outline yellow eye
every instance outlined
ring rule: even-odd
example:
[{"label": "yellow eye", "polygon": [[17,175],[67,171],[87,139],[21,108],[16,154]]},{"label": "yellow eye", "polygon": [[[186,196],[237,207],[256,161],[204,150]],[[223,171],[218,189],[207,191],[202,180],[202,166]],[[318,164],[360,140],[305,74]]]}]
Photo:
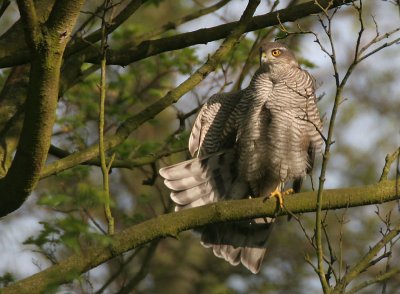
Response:
[{"label": "yellow eye", "polygon": [[271,51],[272,56],[276,57],[280,56],[282,52],[280,51],[282,50],[276,49],[275,49]]}]

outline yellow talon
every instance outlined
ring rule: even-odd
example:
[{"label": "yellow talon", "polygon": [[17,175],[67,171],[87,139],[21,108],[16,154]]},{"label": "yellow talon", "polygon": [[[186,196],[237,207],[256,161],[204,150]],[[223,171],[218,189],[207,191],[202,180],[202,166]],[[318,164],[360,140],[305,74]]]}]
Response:
[{"label": "yellow talon", "polygon": [[278,199],[280,208],[282,209],[283,207],[283,196],[285,196],[294,193],[294,190],[292,188],[282,192],[280,190],[280,186],[279,186],[272,192],[271,193],[269,197],[276,197]]}]

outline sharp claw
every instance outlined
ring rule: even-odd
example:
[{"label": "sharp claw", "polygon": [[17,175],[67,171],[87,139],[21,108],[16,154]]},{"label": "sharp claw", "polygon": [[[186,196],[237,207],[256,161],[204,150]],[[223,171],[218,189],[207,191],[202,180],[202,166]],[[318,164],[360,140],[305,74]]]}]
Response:
[{"label": "sharp claw", "polygon": [[280,209],[281,208],[283,208],[283,193],[277,190],[273,191],[270,195],[270,199],[272,197],[276,197],[279,202]]},{"label": "sharp claw", "polygon": [[282,192],[284,196],[287,195],[293,194],[294,193],[294,189],[291,188],[287,190],[283,192]]},{"label": "sharp claw", "polygon": [[293,189],[289,189],[285,191],[281,192],[278,187],[275,191],[271,192],[270,196],[268,197],[276,197],[278,199],[280,208],[283,209],[284,205],[283,196],[284,196],[295,193]]}]

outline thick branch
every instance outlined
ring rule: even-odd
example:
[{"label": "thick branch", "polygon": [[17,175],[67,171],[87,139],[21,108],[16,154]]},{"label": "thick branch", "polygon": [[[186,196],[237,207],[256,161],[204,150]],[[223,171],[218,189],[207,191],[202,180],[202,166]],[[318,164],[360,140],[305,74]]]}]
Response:
[{"label": "thick branch", "polygon": [[18,0],[17,2],[22,21],[25,29],[25,33],[26,41],[29,46],[33,47],[37,46],[38,38],[40,35],[38,18],[36,13],[35,6],[33,0]]},{"label": "thick branch", "polygon": [[[210,72],[214,71],[223,58],[229,53],[245,30],[251,17],[246,9],[236,28],[231,33],[224,41],[215,53],[192,75],[175,89],[169,92],[163,97],[136,115],[126,120],[118,129],[114,135],[105,137],[104,144],[105,150],[115,147],[124,142],[129,135],[142,124],[155,116],[167,107],[176,102],[185,94],[205,79]],[[87,161],[94,157],[98,156],[99,152],[96,144],[84,150],[76,153],[50,164],[43,170],[42,177],[46,177],[77,165]],[[255,5],[259,1],[251,0],[249,5]]]},{"label": "thick branch", "polygon": [[130,44],[134,45],[144,40],[147,40],[159,35],[169,30],[175,29],[182,24],[201,17],[202,16],[209,14],[219,9],[228,3],[231,0],[222,0],[209,7],[201,9],[185,16],[172,22],[169,22],[163,25],[158,29],[154,30],[138,36],[125,45],[130,45]]},{"label": "thick branch", "polygon": [[66,1],[60,0],[56,0],[52,10],[46,23],[46,27],[51,31],[57,31],[61,35],[62,33],[65,37],[69,37],[70,34],[81,7],[82,7],[82,0],[72,0]]},{"label": "thick branch", "polygon": [[[74,24],[82,4],[83,0],[67,2],[71,4],[71,10],[65,15],[66,19],[64,23],[63,32],[66,32],[66,36],[57,31],[48,30],[46,26],[41,26],[40,31],[40,36],[31,41],[34,46],[30,46],[31,54],[33,58],[31,64],[28,93],[25,108],[25,116],[20,139],[14,159],[6,176],[0,180],[0,195],[1,199],[0,216],[3,216],[19,208],[36,185],[45,162],[50,144],[51,135],[55,119],[55,115],[58,99],[60,70],[61,66],[62,58],[66,43],[64,38],[69,35]],[[29,39],[29,31],[26,31],[28,41]],[[30,21],[24,20],[25,24]],[[81,5],[76,5],[78,1]],[[53,9],[58,6],[56,4]]]},{"label": "thick branch", "polygon": [[[125,65],[160,53],[184,48],[193,45],[206,43],[224,38],[237,26],[238,22],[233,22],[206,29],[203,29],[170,37],[162,38],[143,42],[133,49],[128,50],[124,49],[118,52],[110,50],[108,56],[107,64],[112,64]],[[314,14],[321,12],[320,6],[316,5],[314,0],[274,12],[254,17],[253,17],[245,31],[248,32],[276,25],[279,25],[278,13],[281,23],[293,21]],[[29,56],[25,50],[20,52],[4,53],[4,57],[0,58],[0,68],[3,68],[25,63],[29,61]],[[354,1],[352,0],[336,0],[332,1],[326,0],[318,0],[319,4],[323,7],[327,7],[334,8]],[[87,62],[100,63],[101,56],[92,47],[85,53]],[[82,49],[81,46],[72,45],[72,47],[67,49],[68,55],[73,54]]]},{"label": "thick branch", "polygon": [[21,65],[13,68],[10,73],[6,81],[0,94],[0,172],[0,178],[5,176],[11,164],[14,153],[17,146],[20,133],[22,128],[23,120],[24,105],[28,89],[29,79],[29,65]]},{"label": "thick branch", "polygon": [[[23,28],[27,26],[23,24],[21,19],[18,19],[0,38],[0,60],[11,60],[15,65],[22,64],[29,62],[30,53],[26,44],[26,38],[24,38],[24,32]],[[45,21],[50,13],[55,0],[35,0],[35,10],[37,19],[40,24]]]},{"label": "thick branch", "polygon": [[[125,49],[115,51],[109,50],[108,55],[107,64],[113,64],[125,66],[135,61],[143,59],[163,52],[175,50],[198,44],[203,44],[223,38],[229,34],[237,25],[237,22],[220,25],[212,28],[198,30],[170,37],[162,38],[156,40],[144,41],[135,48],[129,50]],[[308,2],[274,12],[254,17],[246,28],[245,32],[261,29],[279,24],[278,15],[281,22],[293,21],[309,15],[322,12],[320,8],[313,0]],[[321,7],[328,7],[329,3],[332,2],[330,9],[353,1],[349,0],[337,0],[333,1],[319,0]],[[92,51],[94,55],[87,58],[87,62],[100,63],[100,57],[96,52]]]},{"label": "thick branch", "polygon": [[[164,214],[124,230],[114,235],[111,248],[99,245],[90,247],[84,252],[73,255],[56,265],[3,289],[3,294],[16,293],[42,293],[50,285],[57,285],[69,282],[83,273],[127,251],[150,242],[156,239],[171,236],[176,236],[181,232],[189,229],[196,228],[206,225],[229,221],[235,221],[260,217],[270,217],[287,214],[286,210],[276,213],[276,202],[272,199],[264,202],[262,198],[224,201],[174,213]],[[396,193],[395,181],[384,181],[375,185],[360,187],[340,189],[325,190],[322,205],[322,210],[344,208],[374,204],[379,204],[400,198]],[[316,192],[307,192],[285,197],[285,207],[293,213],[313,212],[316,208]]]}]

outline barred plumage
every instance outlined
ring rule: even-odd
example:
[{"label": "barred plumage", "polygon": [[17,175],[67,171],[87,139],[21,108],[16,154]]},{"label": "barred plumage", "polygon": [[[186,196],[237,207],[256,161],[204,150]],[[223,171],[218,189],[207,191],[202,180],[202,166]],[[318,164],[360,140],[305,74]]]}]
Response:
[{"label": "barred plumage", "polygon": [[[299,191],[302,180],[312,169],[315,154],[320,151],[323,142],[320,135],[322,124],[316,104],[314,81],[310,74],[300,68],[293,54],[285,45],[278,43],[264,43],[260,49],[260,66],[246,89],[232,93],[221,93],[213,95],[200,110],[193,127],[189,141],[189,151],[195,158],[160,170],[160,175],[165,178],[165,185],[172,190],[171,198],[177,205],[176,210],[194,207],[226,199],[237,199],[256,196],[268,196],[278,187],[289,181],[295,181],[294,188]],[[265,218],[233,223],[214,225],[205,227],[201,230],[203,246],[213,248],[214,255],[225,259],[233,265],[241,263],[255,274],[259,271],[266,249],[266,243],[275,219]]]}]

